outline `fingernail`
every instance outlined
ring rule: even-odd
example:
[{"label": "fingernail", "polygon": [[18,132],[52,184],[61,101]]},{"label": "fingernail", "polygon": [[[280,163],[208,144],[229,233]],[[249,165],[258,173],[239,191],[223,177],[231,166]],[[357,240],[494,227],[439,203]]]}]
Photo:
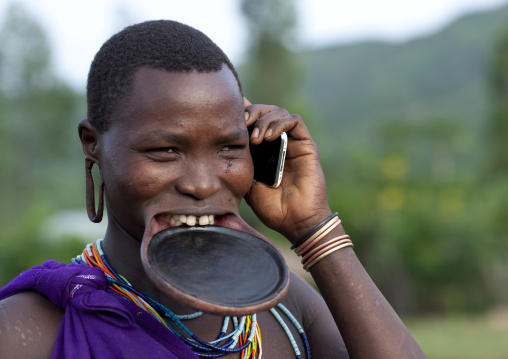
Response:
[{"label": "fingernail", "polygon": [[255,139],[256,138],[259,136],[259,130],[258,128],[254,128],[254,129],[251,135],[251,138]]},{"label": "fingernail", "polygon": [[245,121],[249,121],[248,120],[250,116],[249,112],[245,111]]},{"label": "fingernail", "polygon": [[271,130],[270,128],[265,134],[265,138],[272,136],[273,132],[272,128]]}]

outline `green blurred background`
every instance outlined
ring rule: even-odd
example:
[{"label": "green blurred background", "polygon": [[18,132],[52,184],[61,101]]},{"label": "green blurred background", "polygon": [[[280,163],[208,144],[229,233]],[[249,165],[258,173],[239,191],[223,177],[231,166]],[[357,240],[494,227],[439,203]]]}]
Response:
[{"label": "green blurred background", "polygon": [[[378,286],[407,323],[429,358],[508,358],[508,6],[462,17],[437,33],[402,43],[366,42],[309,50],[292,50],[285,45],[295,40],[299,21],[293,2],[288,0],[242,0],[241,7],[250,41],[245,62],[237,64],[247,97],[253,102],[277,104],[303,116],[320,149],[331,208],[339,212],[347,231],[355,241],[355,251]],[[82,250],[84,244],[100,237],[106,225],[86,226],[84,207],[84,162],[77,134],[77,122],[86,115],[84,90],[78,91],[56,75],[52,62],[52,49],[45,30],[35,15],[19,5],[12,5],[0,21],[0,235],[0,287],[22,271],[49,258],[67,262]],[[243,215],[284,248],[288,248],[279,235],[261,227],[247,207],[242,207]]]}]

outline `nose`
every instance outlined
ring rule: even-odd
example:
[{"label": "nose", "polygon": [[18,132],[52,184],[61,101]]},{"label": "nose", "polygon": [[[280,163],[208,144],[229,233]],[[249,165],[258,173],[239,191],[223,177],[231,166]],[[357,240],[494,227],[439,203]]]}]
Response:
[{"label": "nose", "polygon": [[176,188],[180,193],[191,196],[199,200],[207,199],[220,190],[221,186],[221,180],[219,174],[219,166],[214,165],[213,161],[208,162],[204,161],[197,162],[195,161],[189,161],[185,167],[185,171],[177,181]]}]

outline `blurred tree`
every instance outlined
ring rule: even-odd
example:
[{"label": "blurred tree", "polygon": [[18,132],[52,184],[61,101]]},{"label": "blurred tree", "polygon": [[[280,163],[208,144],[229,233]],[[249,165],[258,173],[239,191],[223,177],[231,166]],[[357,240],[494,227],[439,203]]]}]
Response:
[{"label": "blurred tree", "polygon": [[[248,33],[247,37],[248,49],[245,62],[238,68],[240,75],[245,96],[253,103],[270,104],[285,108],[291,113],[297,113],[302,117],[315,139],[320,137],[318,126],[320,119],[316,117],[310,98],[303,92],[303,69],[299,60],[300,54],[295,53],[296,42],[297,13],[294,0],[241,0],[241,10],[246,20]],[[250,223],[257,223],[257,228],[262,227],[247,206],[241,206],[242,215],[248,218]],[[269,232],[271,237],[277,237],[277,233]]]},{"label": "blurred tree", "polygon": [[342,174],[329,181],[329,196],[332,208],[339,208],[347,231],[355,240],[355,250],[376,283],[399,313],[466,311],[480,310],[499,299],[494,283],[502,283],[492,275],[491,265],[498,255],[498,238],[492,236],[491,204],[485,201],[490,189],[477,187],[474,174],[477,167],[470,155],[462,151],[465,127],[462,120],[451,117],[435,116],[411,122],[403,118],[386,119],[377,128],[377,136],[363,152],[353,152],[348,166],[342,166]]},{"label": "blurred tree", "polygon": [[491,247],[491,251],[496,254],[493,258],[486,258],[485,266],[489,274],[487,281],[496,292],[501,300],[508,301],[508,289],[503,285],[508,279],[508,27],[505,22],[504,29],[500,32],[493,50],[490,66],[489,80],[491,99],[491,114],[487,126],[485,142],[484,163],[485,163],[479,183],[483,186],[484,194],[484,201],[488,203],[488,207],[486,207],[488,230],[495,242]]},{"label": "blurred tree", "polygon": [[[37,264],[50,257],[72,257],[76,252],[65,252],[65,245],[47,244],[39,228],[45,217],[58,209],[82,205],[82,160],[76,134],[77,121],[85,111],[84,96],[70,88],[57,78],[52,66],[51,49],[43,29],[31,15],[19,4],[13,4],[8,9],[0,27],[0,124],[0,228],[0,242],[3,246],[0,252],[0,285],[24,268]],[[49,248],[53,248],[52,255],[47,254]]]},{"label": "blurred tree", "polygon": [[489,146],[488,157],[488,161],[489,167],[486,175],[504,179],[508,179],[508,86],[508,26],[500,36],[494,50],[494,54],[490,74],[490,81],[493,106],[490,124],[488,131],[488,142]]},{"label": "blurred tree", "polygon": [[[21,210],[35,200],[46,200],[50,203],[56,199],[73,201],[66,190],[69,177],[72,173],[67,166],[77,158],[79,147],[75,145],[75,130],[79,114],[83,112],[83,97],[58,80],[51,66],[51,52],[45,33],[37,22],[20,5],[11,5],[8,10],[4,21],[0,29],[0,87],[0,164],[2,168],[0,193],[2,197],[1,218],[7,221],[15,219]],[[67,176],[60,177],[64,170]],[[53,185],[49,189],[43,185]]]},{"label": "blurred tree", "polygon": [[287,108],[296,92],[296,87],[301,84],[301,78],[295,54],[286,45],[295,41],[296,13],[293,0],[242,0],[241,9],[247,21],[249,44],[246,65],[246,70],[243,79],[246,95],[250,97],[252,102],[274,104]]}]

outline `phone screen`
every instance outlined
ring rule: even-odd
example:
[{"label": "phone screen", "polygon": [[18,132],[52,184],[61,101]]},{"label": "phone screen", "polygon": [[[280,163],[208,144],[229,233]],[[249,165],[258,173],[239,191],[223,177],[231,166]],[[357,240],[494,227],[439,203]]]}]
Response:
[{"label": "phone screen", "polygon": [[[282,176],[286,152],[287,140],[287,136],[285,132],[281,136],[273,141],[264,141],[257,145],[250,144],[250,150],[254,167],[254,179],[259,182],[261,182],[270,187],[276,188],[280,183]],[[249,135],[252,130],[252,125],[249,129]]]}]

